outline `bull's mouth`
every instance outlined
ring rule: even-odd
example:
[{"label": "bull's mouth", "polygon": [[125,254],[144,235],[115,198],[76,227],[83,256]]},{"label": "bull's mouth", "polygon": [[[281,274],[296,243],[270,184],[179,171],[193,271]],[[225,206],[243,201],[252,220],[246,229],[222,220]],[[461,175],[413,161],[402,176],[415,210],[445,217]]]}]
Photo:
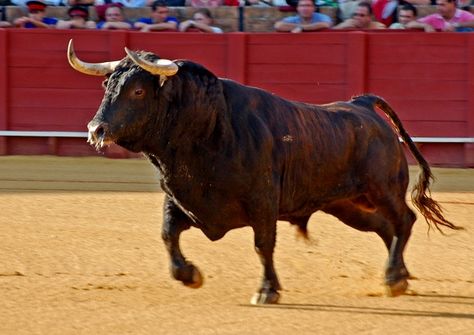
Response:
[{"label": "bull's mouth", "polygon": [[90,137],[90,134],[87,142],[91,145],[95,147],[96,150],[100,152],[103,148],[107,147],[113,143],[114,143],[111,139],[101,138],[95,139]]},{"label": "bull's mouth", "polygon": [[99,153],[103,153],[103,149],[114,143],[130,151],[135,152],[140,152],[142,149],[141,142],[134,139],[123,135],[125,134],[121,130],[123,125],[114,131],[111,131],[108,123],[105,123],[93,121],[88,124],[88,138],[87,142],[96,149]]}]

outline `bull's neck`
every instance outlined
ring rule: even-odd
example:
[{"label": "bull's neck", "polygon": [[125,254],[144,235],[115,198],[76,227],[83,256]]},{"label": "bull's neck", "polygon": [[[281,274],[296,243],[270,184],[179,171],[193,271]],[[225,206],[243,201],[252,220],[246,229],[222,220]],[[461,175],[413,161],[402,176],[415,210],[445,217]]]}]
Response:
[{"label": "bull's neck", "polygon": [[225,151],[231,146],[235,145],[235,137],[232,130],[231,118],[220,81],[215,81],[212,85],[205,81],[195,83],[197,79],[183,78],[178,76],[170,78],[162,94],[166,97],[166,108],[163,104],[155,125],[152,125],[153,130],[151,134],[152,139],[146,142],[151,143],[144,151],[158,156],[164,162],[172,162],[178,158],[182,160],[191,160],[198,155],[204,155],[211,158]]},{"label": "bull's neck", "polygon": [[222,110],[214,110],[212,114],[203,119],[182,118],[175,121],[167,127],[160,130],[158,136],[152,134],[151,137],[143,151],[147,154],[153,155],[157,157],[165,164],[169,165],[178,159],[182,161],[190,160],[194,160],[197,155],[205,156],[211,159],[226,150],[235,143],[230,123]]}]

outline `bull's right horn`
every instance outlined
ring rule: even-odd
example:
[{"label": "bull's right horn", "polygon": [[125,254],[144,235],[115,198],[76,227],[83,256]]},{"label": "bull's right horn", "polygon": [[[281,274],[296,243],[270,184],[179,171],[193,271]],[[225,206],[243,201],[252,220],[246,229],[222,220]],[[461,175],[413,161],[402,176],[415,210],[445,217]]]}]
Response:
[{"label": "bull's right horn", "polygon": [[125,47],[125,51],[132,61],[143,69],[155,75],[159,75],[168,77],[176,74],[179,68],[175,63],[169,60],[165,59],[159,59],[155,62],[150,62],[146,60],[141,58],[138,54],[132,51]]},{"label": "bull's right horn", "polygon": [[76,70],[82,73],[90,75],[99,76],[104,76],[113,72],[120,61],[115,61],[99,63],[88,63],[84,62],[77,58],[73,46],[73,41],[72,39],[69,41],[67,54],[68,56],[68,60],[71,66]]}]

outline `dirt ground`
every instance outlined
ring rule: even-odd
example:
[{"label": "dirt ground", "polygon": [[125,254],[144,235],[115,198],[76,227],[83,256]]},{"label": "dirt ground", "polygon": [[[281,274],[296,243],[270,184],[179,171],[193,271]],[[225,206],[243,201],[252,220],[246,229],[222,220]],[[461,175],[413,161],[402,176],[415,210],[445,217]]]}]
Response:
[{"label": "dirt ground", "polygon": [[151,165],[145,159],[117,160],[98,158],[0,157],[0,334],[334,334],[474,334],[474,170],[450,169],[434,169],[437,180],[433,188],[433,197],[441,202],[449,219],[467,229],[459,232],[447,231],[447,237],[432,230],[428,235],[426,222],[417,220],[405,254],[407,267],[417,279],[411,280],[408,294],[397,298],[386,297],[382,282],[386,252],[381,240],[373,234],[356,231],[324,214],[314,214],[309,225],[311,242],[297,240],[293,227],[285,222],[279,223],[275,262],[283,288],[280,305],[257,307],[248,304],[259,284],[262,270],[253,248],[253,237],[250,229],[233,230],[218,242],[210,242],[197,228],[186,232],[182,236],[183,253],[203,272],[205,283],[201,289],[189,289],[170,277],[167,258],[160,236],[163,195],[160,191]]}]

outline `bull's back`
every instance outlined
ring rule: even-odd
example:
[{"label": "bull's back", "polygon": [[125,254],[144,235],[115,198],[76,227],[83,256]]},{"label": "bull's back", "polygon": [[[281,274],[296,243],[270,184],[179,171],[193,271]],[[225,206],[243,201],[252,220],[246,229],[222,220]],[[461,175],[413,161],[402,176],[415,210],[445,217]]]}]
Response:
[{"label": "bull's back", "polygon": [[293,120],[295,126],[293,134],[289,136],[290,141],[278,140],[276,157],[281,155],[282,166],[280,212],[302,214],[306,211],[310,213],[328,203],[341,198],[350,198],[363,193],[375,174],[391,173],[392,166],[400,163],[399,158],[403,155],[395,133],[388,124],[369,107],[345,102],[339,102],[331,104],[317,106],[305,105],[298,105],[297,121]]},{"label": "bull's back", "polygon": [[241,144],[248,152],[247,157],[256,163],[250,168],[267,164],[266,160],[270,157],[275,181],[275,185],[280,195],[280,212],[288,213],[298,211],[313,210],[323,204],[342,197],[349,197],[362,191],[368,175],[372,173],[373,155],[377,156],[377,162],[381,161],[380,170],[391,163],[393,156],[399,156],[397,137],[390,127],[374,110],[369,100],[362,98],[352,102],[338,102],[322,105],[314,105],[290,101],[256,88],[248,87],[229,81],[223,85],[227,93],[229,108],[233,116],[235,132],[246,132],[246,143]]}]

